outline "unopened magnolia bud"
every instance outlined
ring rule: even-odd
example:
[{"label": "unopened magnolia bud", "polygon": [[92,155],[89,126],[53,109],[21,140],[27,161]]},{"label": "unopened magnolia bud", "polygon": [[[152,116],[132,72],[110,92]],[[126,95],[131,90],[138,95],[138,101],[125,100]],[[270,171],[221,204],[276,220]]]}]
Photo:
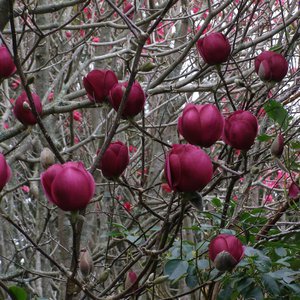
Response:
[{"label": "unopened magnolia bud", "polygon": [[234,79],[234,83],[238,86],[243,87],[245,87],[245,83],[240,79]]},{"label": "unopened magnolia bud", "polygon": [[79,268],[81,273],[84,278],[88,277],[93,270],[93,261],[91,256],[88,250],[86,249],[82,249],[80,254],[79,263]]},{"label": "unopened magnolia bud", "polygon": [[39,198],[39,188],[37,182],[31,182],[30,185],[30,192],[33,197],[37,199]]},{"label": "unopened magnolia bud", "polygon": [[153,282],[153,285],[160,284],[168,280],[169,276],[167,275],[163,275],[165,276],[160,276],[156,278]]},{"label": "unopened magnolia bud", "polygon": [[130,287],[132,292],[133,291],[134,291],[138,288],[138,284],[136,283],[137,279],[137,275],[134,271],[130,271],[126,274],[125,285],[125,290],[129,289]]},{"label": "unopened magnolia bud", "polygon": [[48,148],[44,148],[41,153],[40,157],[40,161],[43,168],[46,169],[53,165],[55,162],[55,156],[52,151]]},{"label": "unopened magnolia bud", "polygon": [[110,272],[110,268],[108,268],[104,270],[101,274],[99,278],[98,283],[103,283],[108,279]]},{"label": "unopened magnolia bud", "polygon": [[197,210],[202,211],[203,209],[203,202],[201,194],[198,192],[192,192],[190,193],[186,193],[189,201]]},{"label": "unopened magnolia bud", "polygon": [[255,166],[253,166],[250,170],[251,174],[255,175],[259,173],[260,169],[259,167]]},{"label": "unopened magnolia bud", "polygon": [[293,181],[289,188],[288,194],[289,198],[294,199],[298,199],[296,198],[300,197],[300,187],[294,182]]},{"label": "unopened magnolia bud", "polygon": [[154,278],[155,274],[153,273],[151,273],[148,278],[148,281],[151,282],[155,279]]},{"label": "unopened magnolia bud", "polygon": [[155,68],[157,66],[151,62],[147,62],[140,67],[140,71],[145,72],[149,72]]},{"label": "unopened magnolia bud", "polygon": [[279,133],[274,140],[271,146],[271,154],[275,157],[280,158],[283,152],[284,148],[284,139],[281,133]]},{"label": "unopened magnolia bud", "polygon": [[221,251],[216,257],[214,261],[214,262],[216,269],[217,269],[222,272],[229,271],[230,271],[236,266],[237,262],[230,253],[226,251]]}]

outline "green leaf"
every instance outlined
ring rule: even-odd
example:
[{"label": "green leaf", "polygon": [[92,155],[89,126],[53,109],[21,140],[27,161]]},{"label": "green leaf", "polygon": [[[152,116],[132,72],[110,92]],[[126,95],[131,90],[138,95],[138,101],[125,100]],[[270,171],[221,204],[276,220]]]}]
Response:
[{"label": "green leaf", "polygon": [[185,261],[178,259],[174,259],[169,261],[165,264],[164,270],[164,274],[169,276],[169,280],[176,280],[183,276],[187,272],[189,265],[187,261]]},{"label": "green leaf", "polygon": [[287,129],[289,121],[289,116],[287,111],[282,105],[282,104],[274,100],[270,100],[269,102],[264,105],[264,108],[269,117],[280,125],[282,128]]},{"label": "green leaf", "polygon": [[268,50],[271,51],[279,53],[284,49],[282,45],[280,44],[276,44],[278,45],[273,46]]},{"label": "green leaf", "polygon": [[258,136],[257,135],[257,139],[262,142],[264,142],[268,141],[272,139],[272,136],[270,136],[266,134],[262,134]]},{"label": "green leaf", "polygon": [[290,144],[291,148],[294,149],[300,149],[300,141],[292,141]]},{"label": "green leaf", "polygon": [[190,265],[188,269],[188,274],[185,279],[186,284],[189,288],[193,289],[194,288],[198,285],[198,279],[196,271],[196,269],[195,267]]},{"label": "green leaf", "polygon": [[267,274],[263,274],[262,277],[262,282],[267,291],[272,295],[279,295],[280,293],[280,289],[277,283],[274,278]]},{"label": "green leaf", "polygon": [[11,292],[10,293],[14,295],[15,299],[16,300],[27,300],[27,296],[28,296],[26,291],[22,288],[17,286],[11,286],[7,289]]},{"label": "green leaf", "polygon": [[220,199],[216,197],[211,200],[211,204],[215,207],[219,208],[222,207],[222,203]]},{"label": "green leaf", "polygon": [[197,264],[198,268],[202,270],[205,269],[209,268],[209,261],[206,259],[201,259],[199,260],[198,260]]},{"label": "green leaf", "polygon": [[262,291],[260,287],[254,287],[254,288],[249,290],[249,293],[246,294],[245,299],[248,300],[248,299],[255,300],[264,300],[264,296]]},{"label": "green leaf", "polygon": [[275,252],[278,256],[283,257],[287,256],[287,252],[285,248],[281,247],[277,248],[275,248]]},{"label": "green leaf", "polygon": [[246,277],[246,278],[241,279],[243,280],[238,281],[237,286],[237,291],[241,293],[242,292],[247,293],[247,292],[249,289],[250,285],[254,282],[253,278]]},{"label": "green leaf", "polygon": [[237,298],[233,298],[233,294],[234,292],[233,288],[229,285],[227,285],[224,290],[223,288],[219,294],[218,293],[217,300],[233,300]]}]

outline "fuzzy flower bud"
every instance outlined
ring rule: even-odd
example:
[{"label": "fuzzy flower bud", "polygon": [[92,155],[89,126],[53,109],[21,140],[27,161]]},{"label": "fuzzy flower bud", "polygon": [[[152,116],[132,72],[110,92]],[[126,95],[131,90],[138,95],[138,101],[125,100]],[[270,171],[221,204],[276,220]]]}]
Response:
[{"label": "fuzzy flower bud", "polygon": [[92,273],[94,265],[93,264],[93,260],[88,250],[84,248],[84,249],[81,250],[79,260],[79,269],[83,277],[85,278],[87,277]]},{"label": "fuzzy flower bud", "polygon": [[43,168],[46,169],[53,165],[55,162],[55,157],[54,153],[48,148],[46,146],[42,151],[40,155],[40,161]]},{"label": "fuzzy flower bud", "polygon": [[272,143],[271,148],[271,153],[274,157],[279,158],[280,158],[283,152],[284,148],[284,139],[281,133],[279,133],[276,137]]}]

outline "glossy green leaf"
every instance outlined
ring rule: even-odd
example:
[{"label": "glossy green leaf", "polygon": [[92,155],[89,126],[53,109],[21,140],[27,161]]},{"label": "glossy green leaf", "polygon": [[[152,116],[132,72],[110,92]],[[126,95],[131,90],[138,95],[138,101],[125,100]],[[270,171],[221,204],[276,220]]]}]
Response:
[{"label": "glossy green leaf", "polygon": [[187,272],[188,273],[185,279],[186,284],[190,289],[195,288],[198,284],[198,279],[196,269],[195,267],[190,265]]},{"label": "glossy green leaf", "polygon": [[281,247],[277,248],[275,248],[275,252],[278,256],[283,257],[287,256],[287,252],[285,248]]},{"label": "glossy green leaf", "polygon": [[10,293],[14,295],[15,299],[16,300],[27,300],[28,298],[27,291],[22,288],[18,286],[11,286],[7,289],[11,292]]},{"label": "glossy green leaf", "polygon": [[275,279],[269,275],[267,274],[263,274],[262,277],[262,282],[267,291],[272,295],[278,295],[280,293],[280,289]]},{"label": "glossy green leaf", "polygon": [[197,264],[198,268],[202,270],[205,269],[209,268],[209,261],[206,259],[201,259],[199,260],[198,260]]},{"label": "glossy green leaf", "polygon": [[211,204],[215,207],[219,208],[222,207],[222,203],[220,199],[216,197],[211,200]]},{"label": "glossy green leaf", "polygon": [[169,261],[165,264],[164,270],[164,274],[169,276],[169,280],[176,280],[183,276],[185,273],[186,275],[189,265],[188,263],[189,262],[178,259],[174,259]]},{"label": "glossy green leaf", "polygon": [[287,111],[282,105],[282,104],[274,100],[270,100],[267,104],[264,105],[264,108],[269,117],[285,129],[287,129],[289,121],[289,116]]},{"label": "glossy green leaf", "polygon": [[294,149],[300,149],[300,141],[292,141],[290,144],[291,148]]},{"label": "glossy green leaf", "polygon": [[262,142],[264,142],[268,141],[272,139],[272,136],[270,136],[266,134],[262,134],[258,136],[257,135],[257,139]]},{"label": "glossy green leaf", "polygon": [[233,288],[229,285],[227,285],[224,289],[223,288],[219,294],[218,293],[217,300],[233,300],[237,298],[233,298],[234,292]]},{"label": "glossy green leaf", "polygon": [[262,291],[260,287],[254,287],[254,288],[249,290],[249,292],[245,295],[245,299],[248,300],[264,300],[264,296]]},{"label": "glossy green leaf", "polygon": [[243,278],[237,282],[237,290],[240,294],[242,291],[245,295],[249,289],[251,284],[255,282],[254,281],[253,279],[249,277],[244,277],[246,278]]}]

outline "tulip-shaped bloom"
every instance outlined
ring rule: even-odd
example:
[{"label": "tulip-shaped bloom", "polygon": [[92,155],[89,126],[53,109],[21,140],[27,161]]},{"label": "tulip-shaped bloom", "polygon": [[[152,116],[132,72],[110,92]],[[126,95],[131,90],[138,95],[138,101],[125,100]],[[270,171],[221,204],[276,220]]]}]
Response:
[{"label": "tulip-shaped bloom", "polygon": [[201,105],[187,104],[184,109],[182,115],[178,120],[178,131],[189,143],[198,145],[202,147],[209,147],[215,143],[221,136],[223,132],[224,122],[223,117],[219,111],[214,105],[210,104]]},{"label": "tulip-shaped bloom", "polygon": [[2,190],[8,181],[10,180],[11,176],[11,170],[5,159],[4,155],[0,153],[0,191],[2,191]]},{"label": "tulip-shaped bloom", "polygon": [[87,74],[87,76],[83,78],[83,84],[87,93],[88,97],[90,101],[100,103],[104,102],[109,94],[110,90],[118,81],[117,77],[113,71],[109,70],[103,70],[95,69]]},{"label": "tulip-shaped bloom", "polygon": [[243,257],[244,253],[244,249],[242,244],[240,240],[233,235],[225,234],[220,234],[211,240],[209,247],[209,258],[213,261],[215,266],[218,270],[223,272],[227,271],[231,271],[240,261]]},{"label": "tulip-shaped bloom", "polygon": [[271,154],[275,157],[280,158],[283,152],[284,148],[284,139],[281,133],[279,133],[274,140],[271,146]]},{"label": "tulip-shaped bloom", "polygon": [[99,165],[99,169],[101,169],[102,173],[106,178],[111,179],[119,177],[124,171],[126,168],[129,162],[129,156],[128,147],[121,142],[119,141],[115,141],[117,142],[112,142],[107,149],[101,159]]},{"label": "tulip-shaped bloom", "polygon": [[67,162],[62,165],[58,164],[54,164],[41,174],[41,182],[45,193],[49,201],[55,204],[64,211],[74,211],[84,209],[88,204],[93,196],[95,189],[95,184],[94,179],[90,173],[85,168],[82,162]]},{"label": "tulip-shaped bloom", "polygon": [[[31,109],[29,100],[25,91],[16,99],[15,104],[13,111],[15,116],[19,121],[25,125],[33,125],[37,123],[37,119],[35,115],[33,113]],[[38,114],[41,115],[42,113],[42,106],[40,98],[37,94],[32,93],[32,96],[35,107]]]},{"label": "tulip-shaped bloom", "polygon": [[255,59],[255,70],[261,80],[266,81],[270,81],[279,82],[284,78],[287,73],[288,69],[288,63],[284,57],[282,55],[272,51],[265,51],[258,55]]},{"label": "tulip-shaped bloom", "polygon": [[223,137],[225,142],[235,148],[241,150],[249,150],[254,143],[258,130],[258,125],[257,118],[252,114],[248,111],[238,110],[233,113],[225,120],[224,135]]},{"label": "tulip-shaped bloom", "polygon": [[0,46],[0,78],[6,78],[11,76],[16,70],[16,68],[12,58],[8,50],[4,45]]},{"label": "tulip-shaped bloom", "polygon": [[300,187],[294,182],[292,182],[289,188],[288,194],[289,198],[294,199],[296,199],[300,197]]},{"label": "tulip-shaped bloom", "polygon": [[198,50],[201,56],[206,63],[210,65],[215,65],[220,64],[227,61],[229,57],[231,49],[230,43],[229,42],[227,38],[221,33],[217,32],[218,33],[212,33],[204,37],[199,39],[196,44]]},{"label": "tulip-shaped bloom", "polygon": [[211,161],[209,157],[204,151],[197,147],[189,144],[184,145],[176,144],[172,146],[172,149],[167,153],[164,171],[168,184],[173,190],[181,192],[193,192],[198,190],[202,190],[210,181],[212,177],[213,171],[213,167]]},{"label": "tulip-shaped bloom", "polygon": [[[142,88],[138,82],[134,82],[128,95],[123,113],[122,114],[123,118],[129,117],[133,117],[135,116],[143,110],[145,104],[145,100],[146,100],[145,94]],[[128,82],[124,82],[126,83],[121,83],[117,84],[111,89],[110,93],[110,97],[109,99],[112,106],[117,112],[118,110],[124,93],[128,85]]]}]

